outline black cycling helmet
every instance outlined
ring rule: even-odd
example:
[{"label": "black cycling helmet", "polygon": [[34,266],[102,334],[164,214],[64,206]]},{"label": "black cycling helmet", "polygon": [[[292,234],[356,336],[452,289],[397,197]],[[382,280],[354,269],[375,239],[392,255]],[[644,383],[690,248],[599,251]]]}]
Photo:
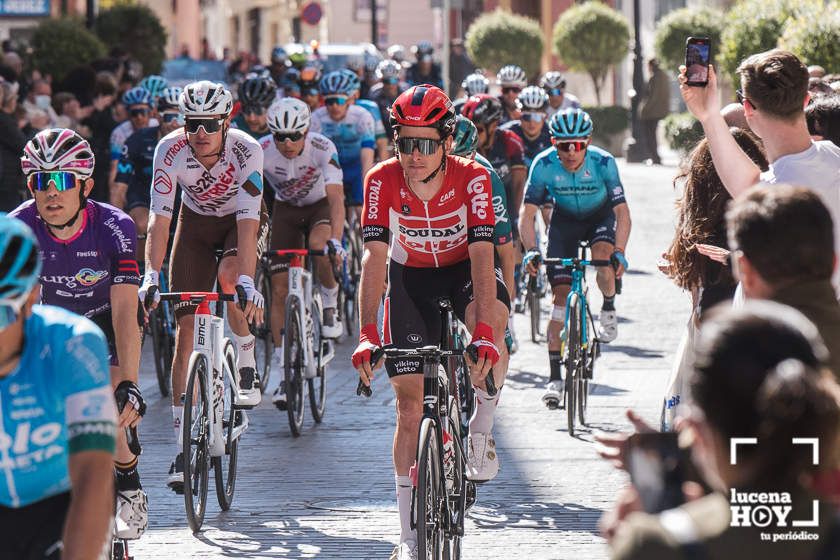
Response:
[{"label": "black cycling helmet", "polygon": [[247,79],[240,84],[238,92],[239,100],[243,106],[268,108],[275,99],[277,87],[274,81],[270,77],[260,76],[254,76]]}]

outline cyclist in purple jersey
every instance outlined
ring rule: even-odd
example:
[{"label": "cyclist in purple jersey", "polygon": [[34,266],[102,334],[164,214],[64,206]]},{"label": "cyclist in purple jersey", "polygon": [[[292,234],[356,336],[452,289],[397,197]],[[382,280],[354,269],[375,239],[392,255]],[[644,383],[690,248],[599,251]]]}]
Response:
[{"label": "cyclist in purple jersey", "polygon": [[111,380],[120,414],[118,426],[115,471],[118,500],[117,515],[127,527],[117,535],[122,538],[139,538],[146,526],[146,497],[142,489],[137,468],[137,456],[129,450],[124,428],[137,427],[146,409],[137,383],[140,353],[140,334],[137,321],[139,272],[135,255],[136,233],[134,224],[128,215],[110,205],[86,200],[93,186],[94,155],[87,141],[70,129],[47,129],[37,134],[25,147],[21,163],[33,200],[25,202],[11,214],[28,224],[38,237],[43,265],[40,278],[43,288],[41,301],[87,316],[103,330],[109,342],[111,355]]}]

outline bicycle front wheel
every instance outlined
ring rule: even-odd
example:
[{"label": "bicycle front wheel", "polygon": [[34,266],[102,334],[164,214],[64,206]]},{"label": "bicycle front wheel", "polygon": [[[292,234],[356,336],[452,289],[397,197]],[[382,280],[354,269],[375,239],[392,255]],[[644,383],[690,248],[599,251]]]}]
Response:
[{"label": "bicycle front wheel", "polygon": [[323,345],[325,341],[322,339],[321,332],[320,312],[318,306],[313,302],[311,307],[313,318],[313,339],[311,342],[313,350],[313,354],[312,359],[316,360],[316,377],[307,380],[310,408],[313,419],[316,423],[321,423],[325,414],[326,402],[326,372],[322,362],[324,351]]},{"label": "bicycle front wheel", "polygon": [[577,393],[580,387],[578,382],[580,377],[579,369],[581,361],[581,332],[580,328],[581,306],[578,294],[573,293],[569,299],[566,345],[565,367],[566,373],[566,378],[565,382],[566,392],[567,423],[569,435],[573,436],[575,431],[575,413],[579,397]]},{"label": "bicycle front wheel", "polygon": [[431,418],[425,418],[421,424],[419,433],[417,461],[418,476],[414,502],[415,508],[415,523],[418,540],[418,560],[441,560],[444,546],[444,537],[442,513],[444,509],[442,502],[445,498],[445,492],[443,488],[443,479],[440,467],[441,462],[439,453],[440,445],[438,441],[435,423]]},{"label": "bicycle front wheel", "polygon": [[255,360],[260,378],[260,384],[261,392],[264,393],[268,385],[271,374],[272,355],[274,350],[274,344],[271,327],[272,302],[270,274],[267,273],[267,267],[259,265],[257,271],[256,285],[260,286],[264,299],[264,319],[261,326],[252,325],[252,331],[256,337],[255,346]]},{"label": "bicycle front wheel", "polygon": [[231,508],[235,487],[238,452],[238,438],[232,438],[233,429],[241,422],[241,412],[233,409],[236,387],[231,382],[236,362],[234,347],[231,341],[227,340],[223,354],[225,363],[229,369],[230,376],[223,373],[224,391],[224,406],[225,416],[223,420],[223,433],[219,435],[225,439],[225,456],[212,457],[212,465],[214,470],[216,495],[221,509],[225,512]]},{"label": "bicycle front wheel", "polygon": [[300,321],[301,312],[300,301],[297,297],[288,297],[286,304],[284,353],[285,351],[285,384],[287,403],[286,408],[291,432],[296,438],[300,435],[304,417],[304,389],[305,385],[303,376],[304,360],[304,335]]},{"label": "bicycle front wheel", "polygon": [[170,393],[170,380],[173,349],[173,343],[164,323],[166,321],[165,312],[162,306],[151,311],[149,315],[149,325],[152,342],[155,368],[159,390],[162,397],[167,397]]},{"label": "bicycle front wheel", "polygon": [[193,532],[200,531],[206,510],[207,501],[209,462],[210,462],[209,447],[210,407],[207,398],[206,384],[210,375],[207,357],[203,354],[193,353],[190,360],[189,375],[185,396],[182,427],[183,452],[184,500],[188,523]]},{"label": "bicycle front wheel", "polygon": [[526,298],[530,316],[531,340],[535,343],[539,342],[540,330],[540,318],[541,320],[540,298],[537,290],[536,281],[536,276],[530,276],[529,278]]}]

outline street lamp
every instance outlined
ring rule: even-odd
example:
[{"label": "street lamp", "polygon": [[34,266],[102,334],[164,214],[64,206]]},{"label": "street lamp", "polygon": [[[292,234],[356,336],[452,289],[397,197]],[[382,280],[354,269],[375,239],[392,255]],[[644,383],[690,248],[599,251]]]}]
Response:
[{"label": "street lamp", "polygon": [[631,100],[631,137],[627,139],[625,146],[625,158],[628,163],[638,163],[643,161],[645,148],[639,141],[641,134],[639,118],[639,107],[641,100],[641,93],[644,88],[643,65],[640,24],[640,0],[634,0],[633,5],[634,39],[633,58],[633,87],[628,93]]}]

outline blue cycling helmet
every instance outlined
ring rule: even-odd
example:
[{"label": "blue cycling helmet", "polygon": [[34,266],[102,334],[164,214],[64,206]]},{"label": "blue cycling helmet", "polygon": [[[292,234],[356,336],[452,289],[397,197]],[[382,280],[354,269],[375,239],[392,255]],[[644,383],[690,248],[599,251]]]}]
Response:
[{"label": "blue cycling helmet", "polygon": [[276,46],[272,49],[271,56],[271,62],[274,64],[284,64],[288,62],[289,56],[286,50],[281,46]]},{"label": "blue cycling helmet", "polygon": [[143,87],[138,86],[128,90],[123,94],[122,99],[123,104],[127,106],[144,104],[145,105],[152,106],[152,96],[149,90]]},{"label": "blue cycling helmet", "polygon": [[156,100],[160,96],[164,89],[168,87],[168,83],[166,79],[158,75],[148,75],[137,85],[148,90],[154,100]]},{"label": "blue cycling helmet", "polygon": [[180,87],[167,87],[161,91],[157,99],[157,106],[159,113],[169,109],[180,110],[179,101],[183,89]]},{"label": "blue cycling helmet", "polygon": [[563,111],[555,113],[548,121],[548,127],[551,137],[557,139],[566,139],[585,138],[591,136],[593,132],[593,123],[588,113],[578,108],[570,108]]},{"label": "blue cycling helmet", "polygon": [[351,94],[352,93],[361,89],[361,81],[357,73],[349,69],[343,69],[338,71],[346,76],[348,80],[348,88]]},{"label": "blue cycling helmet", "polygon": [[322,95],[326,96],[331,95],[343,95],[350,96],[356,89],[355,82],[358,82],[358,77],[351,71],[333,71],[324,76],[319,83],[319,89]]},{"label": "blue cycling helmet", "polygon": [[23,222],[4,213],[0,213],[0,304],[14,306],[18,312],[23,302],[37,282],[42,266],[37,239],[29,227]]}]

